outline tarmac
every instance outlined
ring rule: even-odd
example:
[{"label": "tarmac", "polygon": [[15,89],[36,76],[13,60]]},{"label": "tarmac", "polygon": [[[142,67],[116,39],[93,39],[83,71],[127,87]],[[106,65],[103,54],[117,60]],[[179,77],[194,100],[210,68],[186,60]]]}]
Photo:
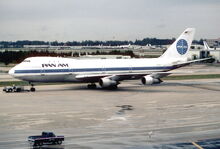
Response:
[{"label": "tarmac", "polygon": [[17,149],[31,148],[27,141],[27,136],[41,134],[42,131],[51,131],[58,135],[65,135],[65,140],[63,145],[56,146],[45,146],[42,148],[63,148],[67,149],[71,148],[90,149],[113,149],[121,148],[132,149],[159,148],[220,148],[220,99],[220,79],[204,79],[200,80],[174,80],[176,81],[167,80],[161,84],[149,86],[144,86],[140,84],[140,80],[130,81],[123,81],[117,90],[107,90],[99,88],[95,89],[87,89],[86,84],[74,84],[54,85],[36,86],[37,92],[8,93],[0,92],[0,149],[10,148]]}]

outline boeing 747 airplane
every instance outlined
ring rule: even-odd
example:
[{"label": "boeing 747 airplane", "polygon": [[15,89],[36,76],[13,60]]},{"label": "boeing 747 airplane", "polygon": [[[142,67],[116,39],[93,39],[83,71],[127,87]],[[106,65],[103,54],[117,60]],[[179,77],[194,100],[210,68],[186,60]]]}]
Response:
[{"label": "boeing 747 airplane", "polygon": [[169,71],[189,64],[198,61],[205,60],[203,59],[188,61],[186,56],[189,50],[194,36],[195,30],[194,28],[187,28],[177,39],[165,52],[165,53],[158,58],[154,58],[146,59],[148,58],[132,59],[80,59],[76,59],[56,57],[33,57],[27,58],[22,62],[14,67],[9,71],[9,74],[16,78],[21,80],[28,81],[32,86],[30,91],[35,91],[35,88],[33,87],[33,83],[38,82],[76,82],[89,83],[88,88],[96,88],[97,81],[102,88],[117,88],[118,84],[123,80],[140,79],[143,85],[147,85],[156,84],[162,82],[161,78],[171,74]]}]

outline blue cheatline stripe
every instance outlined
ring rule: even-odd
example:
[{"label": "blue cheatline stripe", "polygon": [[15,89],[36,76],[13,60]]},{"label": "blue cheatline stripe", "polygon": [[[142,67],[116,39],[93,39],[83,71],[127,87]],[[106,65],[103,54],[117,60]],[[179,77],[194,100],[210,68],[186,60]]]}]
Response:
[{"label": "blue cheatline stripe", "polygon": [[44,69],[40,70],[42,69],[30,70],[15,70],[15,73],[44,73],[55,73],[72,72],[85,72],[102,71],[130,71],[130,70],[132,71],[137,70],[141,71],[142,70],[161,70],[159,69],[166,70],[173,69],[176,67],[171,66],[168,66],[164,67],[132,67],[134,68],[126,67],[110,68],[90,68],[74,69]]}]

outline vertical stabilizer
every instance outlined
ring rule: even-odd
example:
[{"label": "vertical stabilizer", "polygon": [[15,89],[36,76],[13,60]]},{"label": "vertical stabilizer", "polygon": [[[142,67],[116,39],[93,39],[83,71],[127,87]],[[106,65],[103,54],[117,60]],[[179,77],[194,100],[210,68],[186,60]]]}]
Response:
[{"label": "vertical stabilizer", "polygon": [[185,58],[191,46],[193,38],[194,38],[195,30],[194,28],[187,28],[177,39],[165,52],[161,57],[162,58]]}]

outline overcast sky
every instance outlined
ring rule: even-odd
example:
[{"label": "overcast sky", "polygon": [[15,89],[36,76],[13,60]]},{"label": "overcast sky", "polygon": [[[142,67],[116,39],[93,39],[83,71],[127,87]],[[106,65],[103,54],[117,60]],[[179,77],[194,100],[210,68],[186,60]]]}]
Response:
[{"label": "overcast sky", "polygon": [[19,40],[37,40],[52,41],[56,40],[61,41],[71,41],[75,40],[79,41],[84,40],[129,40],[142,39],[146,37],[168,38],[177,37],[186,27],[195,27],[197,30],[195,39],[206,38],[220,38],[220,0],[0,0],[0,40],[14,41]]}]

